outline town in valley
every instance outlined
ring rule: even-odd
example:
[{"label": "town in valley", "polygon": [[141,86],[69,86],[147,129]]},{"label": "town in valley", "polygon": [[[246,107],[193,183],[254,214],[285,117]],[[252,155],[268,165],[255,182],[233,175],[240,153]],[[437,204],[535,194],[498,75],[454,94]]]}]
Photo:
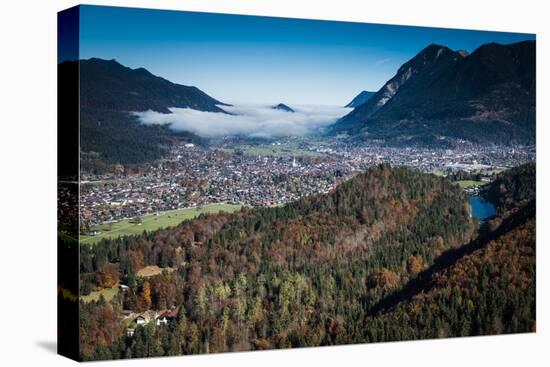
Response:
[{"label": "town in valley", "polygon": [[[136,167],[112,166],[112,172],[100,174],[81,173],[81,192],[80,213],[86,234],[97,234],[94,226],[177,209],[196,208],[211,204],[225,204],[243,206],[268,206],[281,205],[312,194],[329,192],[340,183],[373,166],[386,163],[395,166],[404,166],[439,175],[451,175],[461,171],[478,176],[480,185],[489,182],[496,172],[534,160],[536,152],[534,146],[516,146],[476,145],[460,140],[453,148],[362,146],[325,142],[321,139],[284,138],[271,141],[251,141],[243,143],[242,139],[229,137],[214,142],[214,146],[202,146],[191,143],[182,143],[173,147],[165,159]],[[464,189],[475,194],[479,185],[465,185]]]}]

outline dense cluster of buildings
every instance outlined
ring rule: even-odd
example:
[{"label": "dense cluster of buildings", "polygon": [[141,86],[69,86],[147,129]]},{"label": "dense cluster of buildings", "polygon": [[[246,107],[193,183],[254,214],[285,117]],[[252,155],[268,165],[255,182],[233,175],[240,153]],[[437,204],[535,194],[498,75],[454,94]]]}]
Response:
[{"label": "dense cluster of buildings", "polygon": [[[476,145],[466,142],[455,142],[455,147],[451,149],[438,148],[434,149],[407,147],[403,148],[378,146],[342,147],[337,147],[330,149],[331,154],[339,155],[347,162],[361,168],[375,164],[387,163],[396,166],[408,166],[427,172],[434,172],[448,174],[459,171],[476,172],[501,168],[513,167],[535,159],[536,154],[534,146],[523,146],[511,147],[488,145]],[[325,152],[328,148],[310,148]]]},{"label": "dense cluster of buildings", "polygon": [[115,173],[100,176],[86,174],[82,176],[80,215],[83,221],[90,225],[130,218],[167,210],[199,206],[212,203],[222,203],[257,206],[274,205],[290,202],[307,195],[328,192],[340,182],[373,165],[388,163],[393,165],[414,167],[427,172],[450,173],[460,170],[467,171],[479,171],[510,167],[535,159],[534,147],[516,147],[476,146],[465,144],[454,149],[432,149],[377,147],[355,147],[307,143],[303,149],[316,154],[254,155],[223,151],[214,147],[206,148],[189,145],[176,146],[168,159],[150,164],[144,172],[130,174],[119,168]]},{"label": "dense cluster of buildings", "polygon": [[78,229],[79,218],[78,195],[78,188],[75,183],[59,182],[57,189],[57,199],[58,203],[57,208],[57,216],[59,221],[58,225],[63,232],[74,235]]},{"label": "dense cluster of buildings", "polygon": [[332,189],[337,181],[337,176],[333,173],[342,169],[342,162],[335,157],[328,156],[324,159],[309,159],[297,157],[274,158],[270,157],[256,157],[227,153],[223,151],[193,147],[183,148],[171,159],[153,164],[145,174],[131,175],[120,174],[97,177],[85,177],[81,189],[81,217],[91,225],[173,209],[201,206],[205,204],[218,203],[258,206],[275,205],[292,201],[309,194],[327,192]]}]

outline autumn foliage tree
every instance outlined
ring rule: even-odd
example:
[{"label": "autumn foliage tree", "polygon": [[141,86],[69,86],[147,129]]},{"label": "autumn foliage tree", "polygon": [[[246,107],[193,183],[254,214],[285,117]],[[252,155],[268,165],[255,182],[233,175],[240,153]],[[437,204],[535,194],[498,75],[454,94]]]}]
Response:
[{"label": "autumn foliage tree", "polygon": [[411,255],[407,261],[407,271],[411,274],[416,274],[420,272],[424,269],[424,265],[423,261],[422,256],[417,254],[418,255]]},{"label": "autumn foliage tree", "polygon": [[99,287],[106,288],[110,288],[118,284],[120,276],[118,268],[115,264],[108,263],[104,265],[101,269],[96,275],[96,281]]}]

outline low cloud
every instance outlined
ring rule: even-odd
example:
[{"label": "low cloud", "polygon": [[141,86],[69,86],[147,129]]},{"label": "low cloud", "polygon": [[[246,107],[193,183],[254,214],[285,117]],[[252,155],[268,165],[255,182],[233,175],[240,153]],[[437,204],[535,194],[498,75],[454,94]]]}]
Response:
[{"label": "low cloud", "polygon": [[321,132],[328,126],[332,124],[339,118],[350,112],[353,109],[336,106],[289,106],[296,112],[290,112],[274,109],[269,106],[238,105],[240,106],[218,106],[231,114],[206,112],[185,108],[170,108],[171,114],[165,114],[152,111],[138,112],[134,113],[143,124],[169,124],[172,129],[179,131],[190,131],[200,136],[207,137],[236,136],[262,137],[303,136]]}]

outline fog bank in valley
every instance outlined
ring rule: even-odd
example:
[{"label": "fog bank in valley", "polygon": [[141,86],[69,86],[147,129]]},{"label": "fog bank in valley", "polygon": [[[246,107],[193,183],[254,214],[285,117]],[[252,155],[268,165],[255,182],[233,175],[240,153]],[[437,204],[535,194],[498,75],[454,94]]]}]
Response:
[{"label": "fog bank in valley", "polygon": [[236,136],[235,135],[266,138],[288,136],[304,136],[321,132],[328,126],[334,123],[339,118],[350,112],[353,109],[337,106],[289,106],[296,112],[287,112],[263,105],[236,105],[232,106],[219,106],[229,114],[200,111],[188,108],[170,108],[171,114],[160,113],[153,111],[133,112],[143,124],[169,124],[172,129],[179,131],[190,131],[200,136],[207,137]]}]

